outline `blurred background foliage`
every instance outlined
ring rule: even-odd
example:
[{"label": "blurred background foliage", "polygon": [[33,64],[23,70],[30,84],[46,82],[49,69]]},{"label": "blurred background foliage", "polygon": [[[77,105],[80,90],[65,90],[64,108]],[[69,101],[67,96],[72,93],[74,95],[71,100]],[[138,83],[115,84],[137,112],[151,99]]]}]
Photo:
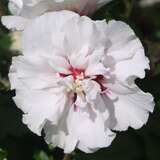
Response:
[{"label": "blurred background foliage", "polygon": [[[93,154],[85,154],[77,150],[74,156],[74,160],[150,160],[160,160],[160,89],[160,3],[158,3],[144,7],[140,6],[140,0],[114,0],[113,2],[99,10],[92,18],[95,19],[106,19],[107,21],[111,19],[122,20],[128,23],[135,31],[140,38],[146,49],[146,55],[151,59],[151,69],[144,80],[137,80],[137,84],[145,91],[149,91],[154,95],[156,103],[155,111],[151,116],[146,126],[139,130],[130,129],[126,132],[120,132],[117,137],[109,148],[103,149]],[[22,113],[15,105],[11,98],[15,93],[9,90],[8,73],[9,67],[11,63],[11,57],[20,53],[12,46],[16,38],[0,24],[0,160],[63,160],[63,154],[62,150],[56,148],[52,148],[45,143],[42,137],[39,137],[30,132],[25,125],[21,123]],[[7,14],[9,14],[7,7],[8,1],[6,0],[0,0],[0,16]]]}]

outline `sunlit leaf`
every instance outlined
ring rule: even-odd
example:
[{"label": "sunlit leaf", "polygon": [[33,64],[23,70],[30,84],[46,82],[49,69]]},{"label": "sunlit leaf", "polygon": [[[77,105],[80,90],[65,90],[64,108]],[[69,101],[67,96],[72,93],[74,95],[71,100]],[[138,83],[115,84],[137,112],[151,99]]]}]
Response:
[{"label": "sunlit leaf", "polygon": [[0,160],[7,160],[7,152],[3,150],[0,148]]},{"label": "sunlit leaf", "polygon": [[34,159],[35,160],[54,160],[52,156],[48,156],[44,151],[40,151],[36,153],[35,153],[33,157]]}]

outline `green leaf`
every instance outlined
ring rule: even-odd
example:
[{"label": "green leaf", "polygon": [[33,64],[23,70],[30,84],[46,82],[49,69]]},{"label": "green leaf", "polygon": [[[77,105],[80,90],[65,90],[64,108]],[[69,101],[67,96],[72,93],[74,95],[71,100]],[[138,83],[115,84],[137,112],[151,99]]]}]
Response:
[{"label": "green leaf", "polygon": [[35,160],[53,160],[55,159],[51,156],[48,156],[47,153],[46,153],[43,151],[39,151],[35,153],[33,157],[34,159]]},{"label": "green leaf", "polygon": [[11,40],[10,36],[8,35],[4,35],[0,40],[0,48],[4,50],[8,50],[10,47],[12,41]]},{"label": "green leaf", "polygon": [[0,160],[7,160],[7,152],[1,149],[0,150]]}]

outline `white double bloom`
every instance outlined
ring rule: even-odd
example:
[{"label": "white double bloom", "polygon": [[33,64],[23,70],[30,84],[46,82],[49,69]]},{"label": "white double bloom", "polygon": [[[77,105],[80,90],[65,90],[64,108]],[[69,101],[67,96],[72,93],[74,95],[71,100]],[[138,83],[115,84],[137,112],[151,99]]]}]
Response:
[{"label": "white double bloom", "polygon": [[14,100],[18,107],[24,112],[23,121],[36,134],[41,135],[41,131],[44,130],[45,138],[47,142],[64,149],[64,153],[70,153],[76,148],[88,153],[93,152],[103,147],[108,147],[116,135],[113,130],[121,131],[126,130],[130,127],[137,129],[143,126],[148,121],[149,112],[152,112],[154,107],[153,97],[148,93],[144,93],[135,83],[135,78],[145,78],[145,69],[149,69],[149,60],[145,57],[143,47],[140,41],[130,27],[121,21],[111,21],[107,23],[104,21],[93,21],[89,18],[85,16],[80,16],[74,12],[66,11],[62,11],[45,14],[33,20],[31,24],[27,26],[23,33],[23,55],[13,58],[13,62],[10,71],[9,76],[12,89],[16,89],[16,94]]},{"label": "white double bloom", "polygon": [[90,15],[96,11],[98,9],[104,5],[110,2],[112,0],[10,0],[9,3],[9,8],[13,16],[3,16],[2,19],[2,23],[9,29],[23,30],[33,18],[35,18],[47,12],[63,10],[70,10],[78,13],[81,15]]}]

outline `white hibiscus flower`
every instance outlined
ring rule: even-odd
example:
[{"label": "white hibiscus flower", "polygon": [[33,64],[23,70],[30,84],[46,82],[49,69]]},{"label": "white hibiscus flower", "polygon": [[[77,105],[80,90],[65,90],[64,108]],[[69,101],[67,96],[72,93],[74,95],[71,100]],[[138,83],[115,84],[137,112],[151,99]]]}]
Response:
[{"label": "white hibiscus flower", "polygon": [[26,25],[30,22],[30,20],[47,12],[54,11],[65,10],[69,10],[74,11],[80,14],[81,15],[90,15],[96,11],[98,9],[104,5],[110,2],[112,0],[10,0],[9,3],[9,8],[11,12],[14,16],[3,16],[2,19],[2,23],[9,29],[23,30]]},{"label": "white hibiscus flower", "polygon": [[77,13],[66,11],[48,13],[35,19],[23,32],[23,55],[13,58],[13,62],[10,71],[9,76],[12,89],[16,89],[16,94],[14,100],[18,107],[24,112],[23,121],[36,134],[41,135],[42,128],[46,136],[45,138],[47,142],[64,149],[65,154],[73,151],[76,147],[83,151],[88,153],[93,152],[100,148],[109,146],[115,137],[115,133],[110,130],[126,130],[129,126],[137,129],[146,123],[150,112],[152,112],[154,107],[153,98],[149,93],[145,93],[138,88],[134,81],[137,77],[144,78],[145,74],[145,69],[149,69],[149,60],[145,57],[143,46],[130,27],[124,23],[119,21],[110,21],[108,24],[104,21],[93,21],[89,18],[84,16],[80,17]]}]

